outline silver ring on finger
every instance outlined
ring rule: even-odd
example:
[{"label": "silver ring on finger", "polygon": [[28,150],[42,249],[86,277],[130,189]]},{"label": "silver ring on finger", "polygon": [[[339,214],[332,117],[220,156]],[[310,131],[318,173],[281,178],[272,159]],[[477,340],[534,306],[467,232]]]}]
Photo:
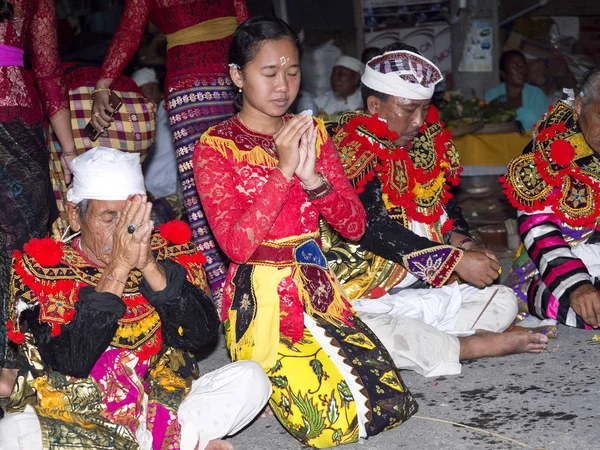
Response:
[{"label": "silver ring on finger", "polygon": [[127,232],[130,234],[134,234],[138,229],[139,228],[138,225],[132,222],[130,222],[127,226]]}]

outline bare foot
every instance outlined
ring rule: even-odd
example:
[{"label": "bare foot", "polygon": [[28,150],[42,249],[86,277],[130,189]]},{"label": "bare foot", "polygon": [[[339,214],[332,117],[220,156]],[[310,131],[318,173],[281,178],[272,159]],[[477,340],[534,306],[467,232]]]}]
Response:
[{"label": "bare foot", "polygon": [[539,353],[545,350],[549,339],[544,334],[524,331],[522,332],[497,333],[481,330],[477,330],[474,335],[460,338],[460,360],[473,359],[506,355],[520,353]]},{"label": "bare foot", "polygon": [[206,450],[234,450],[234,449],[233,445],[229,443],[224,440],[218,439],[214,440],[209,441],[205,449]]},{"label": "bare foot", "polygon": [[262,411],[259,416],[259,418],[273,417],[275,415],[271,407],[267,404]]}]

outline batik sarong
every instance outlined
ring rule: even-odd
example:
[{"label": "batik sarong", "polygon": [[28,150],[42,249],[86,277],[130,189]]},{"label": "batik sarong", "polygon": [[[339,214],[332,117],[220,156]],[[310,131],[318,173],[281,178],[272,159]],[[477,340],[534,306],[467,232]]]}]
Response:
[{"label": "batik sarong", "polygon": [[339,290],[338,284],[315,240],[310,238],[295,245],[294,238],[281,242],[269,242],[260,247],[247,264],[235,266],[225,292],[226,304],[230,302],[225,327],[227,342],[233,359],[251,359],[261,364],[272,383],[273,393],[270,404],[281,423],[299,441],[314,448],[325,448],[357,441],[403,423],[417,411],[417,405],[404,383],[388,352],[375,335],[355,314]]}]

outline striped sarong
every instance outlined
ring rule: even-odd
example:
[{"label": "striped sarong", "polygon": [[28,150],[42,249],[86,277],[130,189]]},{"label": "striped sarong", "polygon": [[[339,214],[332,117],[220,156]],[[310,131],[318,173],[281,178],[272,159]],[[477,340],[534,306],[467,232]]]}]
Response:
[{"label": "striped sarong", "polygon": [[222,290],[227,270],[226,259],[218,247],[205,217],[195,186],[192,158],[195,145],[205,131],[234,114],[233,101],[234,92],[231,81],[227,74],[222,72],[198,74],[191,88],[183,89],[169,89],[168,100],[168,109],[184,199],[184,204],[188,219],[193,232],[193,239],[199,250],[201,250],[207,259],[205,267],[207,277],[217,311],[221,311],[222,297]]}]

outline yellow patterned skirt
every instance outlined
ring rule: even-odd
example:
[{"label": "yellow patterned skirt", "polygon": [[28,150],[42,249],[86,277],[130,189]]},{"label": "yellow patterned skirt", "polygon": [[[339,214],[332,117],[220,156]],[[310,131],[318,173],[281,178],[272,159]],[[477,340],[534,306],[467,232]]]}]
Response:
[{"label": "yellow patterned skirt", "polygon": [[[256,263],[231,266],[224,293],[226,309],[225,332],[228,346],[233,360],[248,359],[259,362],[271,380],[274,391],[270,404],[281,423],[299,441],[314,448],[326,448],[357,441],[402,423],[418,410],[416,402],[401,380],[399,373],[387,351],[374,334],[353,312],[341,293],[338,285],[317,245],[307,241],[294,247],[294,260],[289,266],[276,261],[271,264]],[[349,306],[343,311],[342,304]]]}]

